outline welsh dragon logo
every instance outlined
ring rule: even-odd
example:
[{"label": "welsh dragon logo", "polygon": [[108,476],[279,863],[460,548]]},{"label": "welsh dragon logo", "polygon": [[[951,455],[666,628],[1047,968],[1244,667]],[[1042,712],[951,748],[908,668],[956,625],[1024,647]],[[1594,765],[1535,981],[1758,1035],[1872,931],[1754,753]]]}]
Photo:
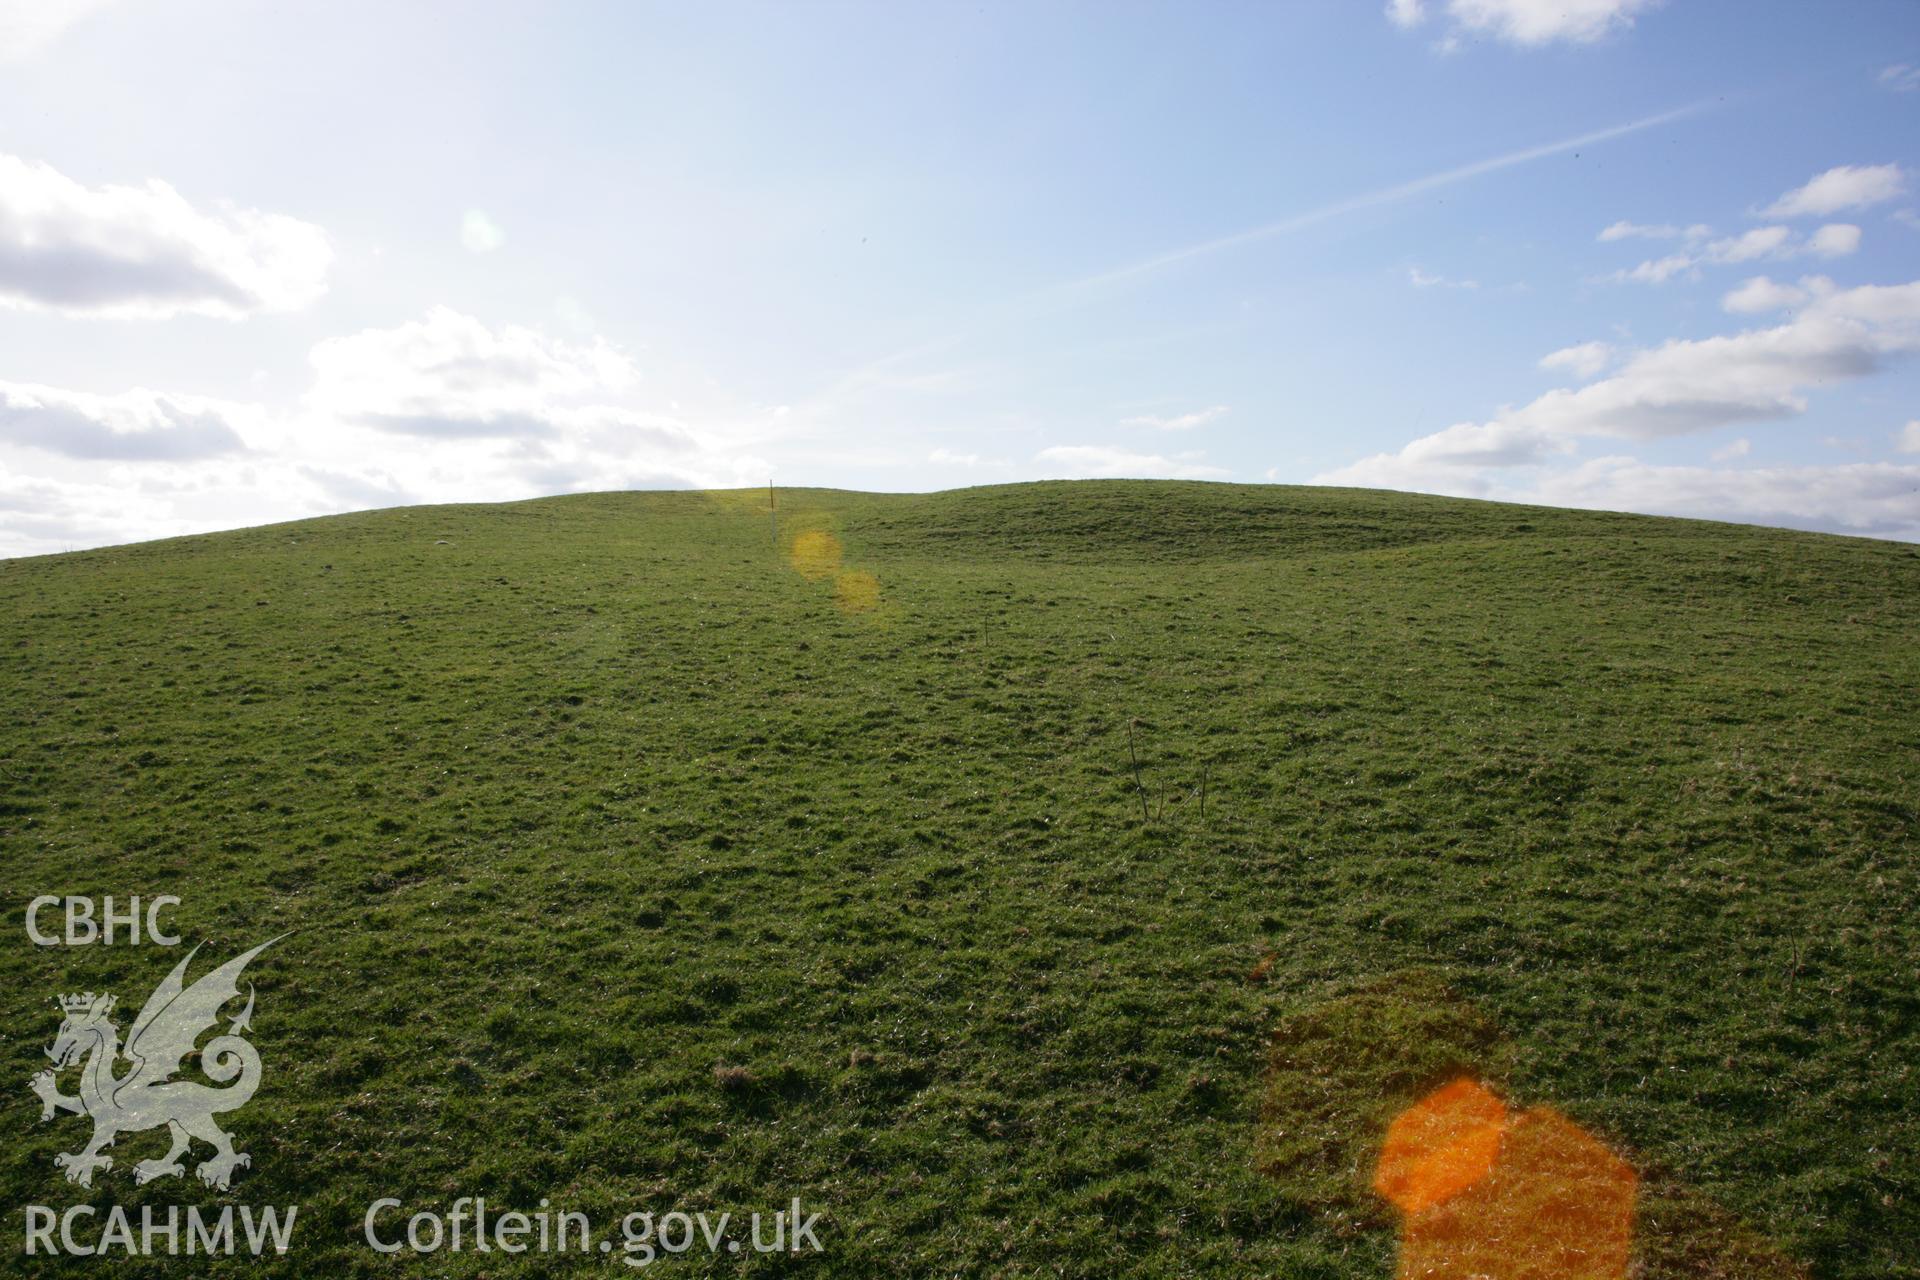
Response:
[{"label": "welsh dragon logo", "polygon": [[[215,1154],[197,1163],[196,1175],[212,1188],[227,1190],[234,1171],[251,1163],[213,1119],[247,1104],[262,1078],[258,1050],[240,1034],[250,1029],[255,997],[250,983],[245,1008],[232,1017],[227,1030],[196,1050],[196,1040],[218,1022],[222,1008],[239,995],[239,978],[249,962],[279,937],[247,951],[187,986],[183,978],[199,946],[182,959],[149,997],[133,1023],[123,1051],[112,1015],[115,996],[90,992],[58,998],[64,1018],[53,1046],[47,1052],[55,1067],[36,1074],[29,1085],[43,1103],[42,1122],[63,1111],[86,1115],[94,1121],[93,1137],[81,1151],[54,1156],[68,1181],[91,1187],[94,1171],[112,1169],[112,1158],[101,1153],[122,1134],[166,1126],[173,1145],[163,1158],[138,1161],[133,1170],[137,1184],[184,1174],[183,1159],[195,1138],[212,1146]],[[225,1088],[173,1078],[197,1051],[205,1075]],[[57,1073],[83,1061],[77,1097],[59,1093]],[[130,1065],[121,1073],[117,1065],[123,1056]]]}]

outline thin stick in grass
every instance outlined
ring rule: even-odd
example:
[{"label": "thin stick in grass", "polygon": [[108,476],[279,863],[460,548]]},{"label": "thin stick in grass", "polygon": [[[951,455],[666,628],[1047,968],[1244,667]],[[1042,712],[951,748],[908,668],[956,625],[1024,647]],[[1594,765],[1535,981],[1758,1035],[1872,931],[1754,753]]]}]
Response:
[{"label": "thin stick in grass", "polygon": [[1151,822],[1151,817],[1149,812],[1147,792],[1142,781],[1140,768],[1135,741],[1135,728],[1138,718],[1130,718],[1128,722],[1128,740],[1130,760],[1137,793],[1141,805],[1143,825]]}]

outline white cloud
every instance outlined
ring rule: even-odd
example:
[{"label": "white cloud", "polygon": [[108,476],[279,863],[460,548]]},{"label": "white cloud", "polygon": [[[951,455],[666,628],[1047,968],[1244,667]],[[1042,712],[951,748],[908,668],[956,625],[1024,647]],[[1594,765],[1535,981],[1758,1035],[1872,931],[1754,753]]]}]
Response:
[{"label": "white cloud", "polygon": [[332,251],[321,228],[294,218],[221,203],[210,211],[197,209],[166,183],[152,179],[142,186],[85,187],[44,164],[0,154],[0,305],[91,315],[158,317],[187,313],[233,318],[264,311],[288,311],[308,305],[323,293]]},{"label": "white cloud", "polygon": [[1613,376],[1573,392],[1552,391],[1507,418],[1556,435],[1607,435],[1647,438],[1686,433],[1737,421],[1792,416],[1804,410],[1803,388],[1872,373],[1888,355],[1920,349],[1920,283],[1890,288],[1869,286],[1815,298],[1792,322],[1775,327],[1698,340],[1673,341],[1634,356]]},{"label": "white cloud", "polygon": [[1909,92],[1920,91],[1920,68],[1907,64],[1896,64],[1884,68],[1875,79],[1881,87],[1897,92]]},{"label": "white cloud", "polygon": [[929,455],[929,461],[936,464],[958,466],[971,468],[979,465],[981,459],[978,454],[962,454],[941,447],[933,449]]},{"label": "white cloud", "polygon": [[116,484],[106,479],[75,481],[20,474],[9,468],[0,468],[0,556],[41,554],[190,532],[192,527],[174,520],[170,502],[149,492]]},{"label": "white cloud", "polygon": [[1410,28],[1419,24],[1425,17],[1423,0],[1388,0],[1384,10],[1393,23],[1403,28]]},{"label": "white cloud", "polygon": [[68,29],[93,13],[108,6],[113,0],[0,0],[0,63],[21,63],[42,51]]},{"label": "white cloud", "polygon": [[1806,390],[1871,374],[1889,357],[1920,351],[1920,283],[1835,290],[1823,280],[1810,290],[1807,305],[1787,324],[1706,339],[1673,341],[1630,357],[1613,375],[1576,389],[1556,389],[1484,423],[1461,423],[1413,441],[1395,453],[1375,455],[1321,477],[1325,483],[1367,484],[1485,494],[1498,487],[1485,469],[1534,465],[1567,452],[1583,437],[1657,438],[1704,431],[1736,423],[1795,417],[1807,409]]},{"label": "white cloud", "polygon": [[1920,419],[1911,420],[1896,434],[1895,447],[1900,453],[1920,453]]},{"label": "white cloud", "polygon": [[1569,467],[1530,474],[1515,482],[1482,470],[1388,466],[1361,472],[1352,469],[1315,478],[1315,483],[1392,488],[1520,503],[1724,520],[1920,541],[1920,465],[1877,463],[1784,466],[1768,468],[1658,465],[1623,456],[1608,456]]},{"label": "white cloud", "polygon": [[[650,406],[632,362],[602,340],[574,344],[519,326],[496,326],[438,307],[416,322],[324,340],[312,349],[313,383],[305,399],[282,411],[141,389],[112,396],[0,382],[0,555],[59,550],[403,503],[504,501],[563,492],[633,488],[721,487],[763,483],[771,468],[756,446],[807,431],[758,405],[704,408],[702,425]],[[30,465],[34,481],[11,481],[16,457]]]},{"label": "white cloud", "polygon": [[1412,442],[1401,451],[1403,461],[1445,467],[1505,467],[1535,464],[1572,450],[1572,441],[1545,432],[1522,420],[1495,420],[1485,423],[1459,423]]},{"label": "white cloud", "polygon": [[1787,227],[1776,225],[1752,229],[1738,236],[1715,240],[1707,246],[1707,257],[1715,263],[1738,263],[1769,256],[1779,256],[1786,250],[1791,233]]},{"label": "white cloud", "polygon": [[0,382],[0,442],[88,461],[183,460],[240,452],[246,448],[233,423],[248,413],[247,408],[195,397],[173,396],[140,389],[117,395],[100,395],[31,384]]},{"label": "white cloud", "polygon": [[[1637,13],[1656,7],[1658,0],[1447,0],[1446,10],[1455,30],[1449,41],[1456,41],[1460,33],[1485,34],[1522,46],[1538,46],[1557,41],[1584,43],[1598,40],[1616,30],[1630,27]],[[1390,0],[1386,10],[1390,19],[1403,28],[1412,28],[1426,17],[1423,0]]]},{"label": "white cloud", "polygon": [[439,306],[417,321],[321,341],[309,353],[314,379],[288,449],[304,462],[349,474],[363,457],[378,457],[392,486],[423,501],[483,501],[594,489],[703,487],[764,481],[770,466],[752,452],[752,442],[798,431],[778,409],[742,406],[698,429],[664,395],[645,402],[639,372],[625,353],[601,339],[570,342],[524,326],[494,324]]},{"label": "white cloud", "polygon": [[1781,217],[1827,216],[1844,210],[1866,207],[1896,198],[1905,191],[1905,173],[1896,163],[1874,166],[1838,166],[1819,174],[1802,186],[1786,193],[1762,211],[1762,216]]},{"label": "white cloud", "polygon": [[1231,412],[1228,405],[1215,405],[1206,408],[1182,414],[1166,416],[1144,415],[1131,417],[1120,420],[1123,426],[1145,427],[1164,431],[1182,431],[1195,429]]},{"label": "white cloud", "polygon": [[1847,256],[1857,251],[1861,242],[1862,232],[1859,226],[1848,224],[1829,224],[1820,228],[1809,240],[1808,251],[1819,256],[1828,257]]},{"label": "white cloud", "polygon": [[1718,462],[1729,461],[1748,456],[1751,450],[1751,441],[1743,436],[1714,451],[1711,455],[1712,460]]},{"label": "white cloud", "polygon": [[1542,369],[1565,369],[1582,380],[1595,376],[1611,362],[1614,349],[1607,343],[1600,341],[1590,341],[1557,350],[1541,358],[1538,363]]},{"label": "white cloud", "polygon": [[476,319],[444,307],[435,307],[422,320],[325,340],[315,345],[309,358],[316,375],[310,401],[325,412],[394,433],[438,437],[548,436],[570,406],[599,403],[632,387],[640,375],[627,356],[604,342],[572,344],[517,325],[493,329]]},{"label": "white cloud", "polygon": [[1914,540],[1920,538],[1920,466],[1884,463],[1737,468],[1656,465],[1626,457],[1598,458],[1519,490],[1501,491],[1501,497],[1553,505],[1718,519]]},{"label": "white cloud", "polygon": [[398,484],[387,470],[362,463],[311,465],[294,458],[247,453],[183,460],[156,458],[124,463],[91,462],[70,464],[63,474],[44,473],[28,476],[0,467],[0,556],[36,554],[252,525],[421,500]]},{"label": "white cloud", "polygon": [[1410,268],[1409,276],[1411,285],[1418,288],[1442,287],[1464,289],[1478,289],[1478,281],[1471,279],[1454,279],[1436,274],[1430,274],[1417,267]]},{"label": "white cloud", "polygon": [[1805,289],[1782,283],[1776,283],[1764,275],[1749,279],[1723,297],[1722,305],[1725,310],[1738,314],[1754,314],[1786,309],[1806,301],[1808,295]]},{"label": "white cloud", "polygon": [[463,215],[460,231],[460,240],[463,247],[471,253],[484,254],[498,250],[505,242],[505,231],[486,212],[472,208]]},{"label": "white cloud", "polygon": [[1224,469],[1204,464],[1202,453],[1188,452],[1170,457],[1135,452],[1115,447],[1084,445],[1047,447],[1036,454],[1035,459],[1048,474],[1073,478],[1162,478],[1203,479],[1220,478],[1229,474]]},{"label": "white cloud", "polygon": [[552,308],[553,315],[566,330],[580,337],[589,337],[593,335],[597,327],[594,317],[578,299],[567,294],[555,298]]}]

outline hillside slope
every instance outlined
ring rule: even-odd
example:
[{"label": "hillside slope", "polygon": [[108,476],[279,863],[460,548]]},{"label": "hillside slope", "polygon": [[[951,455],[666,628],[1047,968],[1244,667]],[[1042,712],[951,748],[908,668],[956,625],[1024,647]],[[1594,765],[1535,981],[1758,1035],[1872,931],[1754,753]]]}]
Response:
[{"label": "hillside slope", "polygon": [[[13,1231],[23,1204],[300,1203],[299,1249],[270,1274],[387,1275],[406,1269],[360,1243],[367,1202],[565,1204],[610,1220],[634,1208],[822,1209],[823,1275],[1389,1276],[1391,1222],[1261,1155],[1275,1026],[1384,982],[1443,991],[1497,1028],[1503,1085],[1599,1133],[1669,1197],[1635,1245],[1656,1275],[1711,1275],[1721,1224],[1744,1220],[1767,1248],[1831,1277],[1920,1276],[1920,937],[1915,798],[1920,792],[1920,550],[1898,545],[1721,525],[1325,489],[1099,481],[895,496],[781,490],[777,549],[762,493],[618,493],[504,505],[400,509],[0,564],[0,884],[13,925],[0,952],[0,1078],[8,1081],[0,1188]],[[60,1181],[51,1161],[85,1137],[78,1117],[43,1126],[26,1087],[57,1027],[56,993],[115,990],[130,1014],[179,955],[149,947],[35,948],[17,925],[39,894],[180,896],[174,920],[210,964],[291,929],[250,971],[266,1083],[230,1126],[254,1160],[225,1198],[189,1179],[136,1188],[126,1170],[165,1142],[133,1137],[92,1193]],[[434,1275],[568,1274],[563,1260],[439,1253]],[[1396,1063],[1420,1028],[1387,1020],[1325,1051]],[[679,1274],[772,1274],[777,1258],[688,1256]],[[1428,1083],[1429,1066],[1382,1073],[1376,1113]],[[242,1265],[177,1260],[121,1274],[237,1274]]]}]

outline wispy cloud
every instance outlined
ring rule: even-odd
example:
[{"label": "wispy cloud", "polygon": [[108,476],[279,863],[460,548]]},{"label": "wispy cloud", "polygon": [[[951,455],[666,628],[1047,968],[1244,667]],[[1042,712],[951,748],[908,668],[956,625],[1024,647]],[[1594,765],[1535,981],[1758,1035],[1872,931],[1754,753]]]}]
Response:
[{"label": "wispy cloud", "polygon": [[1479,285],[1478,281],[1470,278],[1456,279],[1435,273],[1429,273],[1416,266],[1409,269],[1409,281],[1414,287],[1424,289],[1437,287],[1463,289],[1477,289]]},{"label": "wispy cloud", "polygon": [[1359,211],[1397,203],[1482,176],[1586,148],[1688,118],[1717,105],[1712,101],[1703,101],[1622,124],[1516,150],[1335,201],[1261,225],[1167,251],[1058,286],[1061,290],[1085,290],[1157,271],[1168,266],[1281,236]]},{"label": "wispy cloud", "polygon": [[1703,266],[1737,264],[1763,259],[1781,260],[1806,255],[1828,258],[1847,256],[1857,251],[1862,239],[1861,229],[1854,224],[1826,224],[1804,239],[1796,239],[1788,226],[1776,225],[1754,228],[1740,234],[1712,240],[1697,251],[1670,254],[1595,278],[1596,283],[1638,282],[1660,285],[1677,277],[1698,281]]},{"label": "wispy cloud", "polygon": [[1602,230],[1596,238],[1601,242],[1613,242],[1628,238],[1659,239],[1684,238],[1690,240],[1704,239],[1711,235],[1711,228],[1705,224],[1695,224],[1685,227],[1668,224],[1637,224],[1627,220],[1618,220]]},{"label": "wispy cloud", "polygon": [[1048,474],[1077,478],[1154,478],[1209,479],[1222,478],[1230,474],[1225,470],[1205,463],[1203,453],[1185,452],[1170,457],[1099,445],[1050,446],[1035,454],[1035,462]]},{"label": "wispy cloud", "polygon": [[1920,67],[1902,63],[1889,66],[1880,71],[1876,78],[1878,84],[1883,88],[1896,92],[1911,92],[1920,91]]},{"label": "wispy cloud", "polygon": [[1215,405],[1203,409],[1176,415],[1140,415],[1120,420],[1123,426],[1146,427],[1166,431],[1182,431],[1195,429],[1227,414],[1231,410],[1225,405]]},{"label": "wispy cloud", "polygon": [[975,334],[1002,325],[1012,316],[1069,308],[1107,287],[1130,282],[1176,265],[1287,235],[1358,211],[1392,205],[1491,174],[1588,148],[1692,117],[1725,104],[1725,99],[1707,99],[1629,122],[1515,150],[1323,204],[1270,222],[1172,249],[1122,265],[1024,292],[981,309],[957,330],[874,359],[845,374],[811,402],[822,413],[850,395],[887,381],[896,369],[920,359],[950,351]]},{"label": "wispy cloud", "polygon": [[942,447],[936,447],[929,454],[928,461],[937,465],[971,468],[981,465],[983,461],[981,455],[974,453],[961,453]]}]

